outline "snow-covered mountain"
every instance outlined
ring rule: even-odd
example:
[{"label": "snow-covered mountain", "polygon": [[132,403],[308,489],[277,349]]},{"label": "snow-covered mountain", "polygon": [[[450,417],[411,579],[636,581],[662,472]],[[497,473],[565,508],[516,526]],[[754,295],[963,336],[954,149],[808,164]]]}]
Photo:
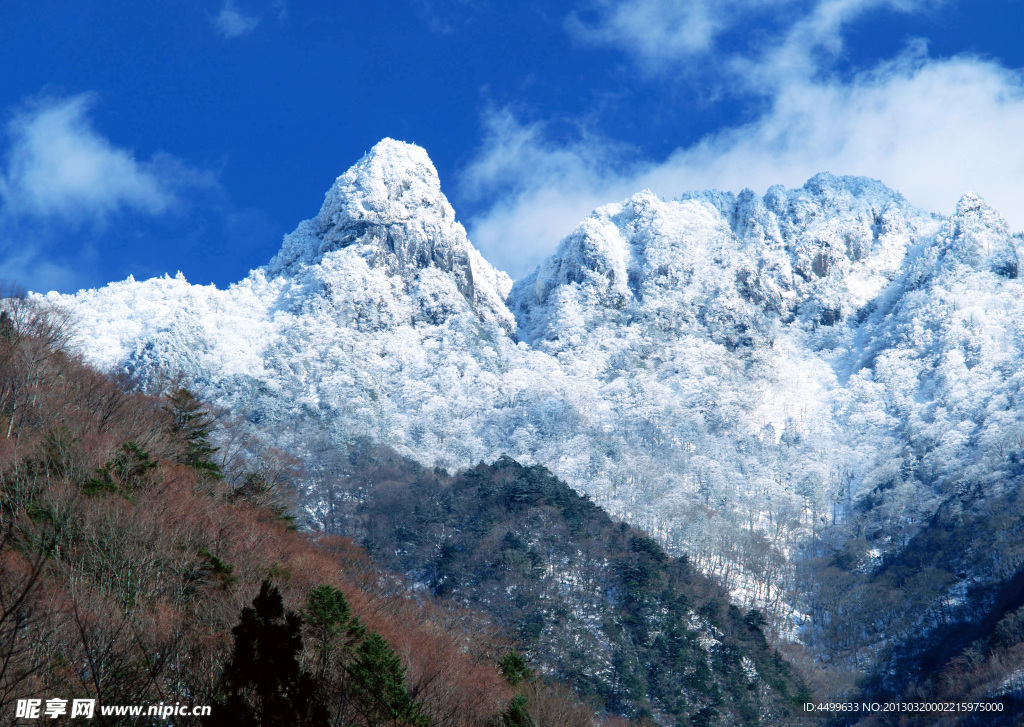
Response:
[{"label": "snow-covered mountain", "polygon": [[206,398],[245,415],[253,430],[303,448],[296,428],[319,427],[341,443],[356,435],[372,438],[429,465],[458,468],[508,455],[528,463],[541,463],[612,511],[681,549],[746,601],[794,609],[792,556],[809,533],[854,518],[872,535],[873,557],[902,546],[950,493],[969,486],[997,490],[1020,476],[1024,445],[1023,357],[1024,303],[1017,256],[1024,239],[978,198],[967,194],[948,219],[913,208],[901,195],[872,180],[819,174],[798,190],[771,187],[765,195],[694,192],[668,202],[648,192],[595,210],[539,269],[516,284],[489,265],[467,239],[422,148],[385,139],[332,185],[317,216],[299,224],[270,263],[226,290],[190,285],[182,276],[113,283],[101,289],[45,297],[72,312],[87,360],[137,376],[143,386],[158,387],[166,374],[183,376]]},{"label": "snow-covered mountain", "polygon": [[309,417],[332,424],[340,436],[363,434],[401,443],[417,420],[431,411],[459,405],[468,410],[477,393],[495,385],[478,379],[495,375],[500,349],[514,347],[514,319],[504,303],[512,284],[507,275],[493,269],[471,245],[443,194],[434,168],[421,148],[385,139],[332,186],[318,215],[287,235],[280,253],[267,265],[226,290],[188,284],[181,275],[137,282],[132,279],[72,296],[48,296],[75,312],[87,357],[105,368],[122,369],[139,378],[143,386],[159,386],[160,377],[182,375],[209,398],[268,425]]}]

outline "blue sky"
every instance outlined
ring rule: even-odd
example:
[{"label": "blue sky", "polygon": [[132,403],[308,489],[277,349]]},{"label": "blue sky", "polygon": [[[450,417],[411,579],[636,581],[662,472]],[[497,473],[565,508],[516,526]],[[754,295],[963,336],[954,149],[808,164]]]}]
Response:
[{"label": "blue sky", "polygon": [[1014,229],[1024,229],[1024,47],[1024,0],[580,0],[574,1],[418,0],[377,4],[274,0],[51,1],[6,2],[0,18],[0,275],[32,289],[68,291],[134,275],[140,278],[181,270],[191,282],[225,286],[271,258],[285,233],[316,212],[331,181],[385,135],[425,146],[470,237],[493,263],[517,277],[529,272],[589,210],[646,188],[668,198],[698,187],[762,191],[775,182],[797,187],[816,171],[875,176],[927,209],[949,214],[961,193],[974,190],[1005,215]]}]

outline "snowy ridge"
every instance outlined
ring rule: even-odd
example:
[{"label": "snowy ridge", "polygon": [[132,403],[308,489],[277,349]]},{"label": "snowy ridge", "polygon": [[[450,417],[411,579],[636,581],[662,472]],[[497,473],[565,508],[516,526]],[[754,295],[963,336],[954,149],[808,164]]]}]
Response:
[{"label": "snowy ridge", "polygon": [[320,428],[341,442],[356,434],[379,440],[426,464],[457,468],[510,455],[527,463],[542,463],[616,514],[636,523],[723,580],[743,600],[783,610],[792,575],[785,566],[804,534],[867,509],[867,527],[883,533],[876,548],[895,548],[958,486],[996,487],[1018,475],[1013,454],[1024,448],[1021,357],[1024,352],[1024,301],[1016,265],[1022,239],[975,196],[967,194],[949,219],[917,210],[878,181],[819,174],[795,191],[773,186],[765,195],[700,192],[666,202],[647,191],[597,210],[562,241],[555,255],[515,286],[474,249],[441,191],[436,172],[422,148],[386,139],[336,181],[317,216],[300,224],[270,263],[226,290],[190,285],[180,277],[118,283],[70,296],[46,296],[75,314],[87,358],[154,382],[160,370],[185,375],[206,397],[245,415],[256,433],[291,429],[298,451],[303,427]]}]

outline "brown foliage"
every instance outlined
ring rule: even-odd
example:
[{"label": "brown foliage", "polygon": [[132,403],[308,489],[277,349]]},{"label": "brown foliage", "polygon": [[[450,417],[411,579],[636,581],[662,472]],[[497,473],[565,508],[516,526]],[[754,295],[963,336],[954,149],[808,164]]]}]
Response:
[{"label": "brown foliage", "polygon": [[[66,349],[67,329],[64,319],[25,300],[1,300],[0,351],[0,714],[12,716],[14,699],[94,697],[106,704],[213,703],[219,696],[221,672],[231,650],[231,629],[266,577],[277,583],[290,610],[301,610],[310,590],[323,583],[341,589],[364,624],[382,634],[401,657],[411,692],[436,725],[482,725],[503,709],[513,694],[494,668],[494,657],[505,645],[477,615],[412,596],[400,578],[381,572],[349,541],[294,532],[282,518],[277,493],[257,492],[258,497],[240,497],[232,485],[173,462],[182,445],[170,430],[167,413],[156,398],[126,393],[120,384],[88,368]],[[276,488],[291,462],[269,449],[263,453],[262,481]],[[129,473],[117,460],[130,444],[157,463],[154,468],[138,467]]]}]

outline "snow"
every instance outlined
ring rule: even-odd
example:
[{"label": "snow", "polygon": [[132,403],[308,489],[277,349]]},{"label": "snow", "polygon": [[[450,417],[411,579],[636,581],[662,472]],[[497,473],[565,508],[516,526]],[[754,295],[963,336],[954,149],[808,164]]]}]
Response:
[{"label": "snow", "polygon": [[821,519],[848,518],[857,499],[878,489],[877,516],[893,527],[921,521],[952,486],[966,478],[991,488],[1007,478],[1023,426],[1024,296],[1015,270],[1022,238],[976,196],[966,194],[949,219],[920,211],[877,181],[820,174],[795,191],[773,186],[765,195],[701,192],[666,201],[646,191],[596,210],[563,240],[553,256],[516,285],[475,250],[444,195],[427,153],[419,147],[385,139],[334,183],[316,216],[299,224],[270,263],[225,290],[189,284],[182,276],[123,281],[72,295],[48,294],[45,299],[72,312],[84,355],[99,367],[132,373],[148,388],[159,389],[167,375],[183,375],[205,397],[247,417],[253,432],[299,448],[304,426],[325,429],[340,443],[361,435],[387,444],[427,465],[454,469],[508,454],[526,463],[542,463],[612,512],[641,526],[756,603],[757,595],[789,592],[785,563],[793,545]]}]

